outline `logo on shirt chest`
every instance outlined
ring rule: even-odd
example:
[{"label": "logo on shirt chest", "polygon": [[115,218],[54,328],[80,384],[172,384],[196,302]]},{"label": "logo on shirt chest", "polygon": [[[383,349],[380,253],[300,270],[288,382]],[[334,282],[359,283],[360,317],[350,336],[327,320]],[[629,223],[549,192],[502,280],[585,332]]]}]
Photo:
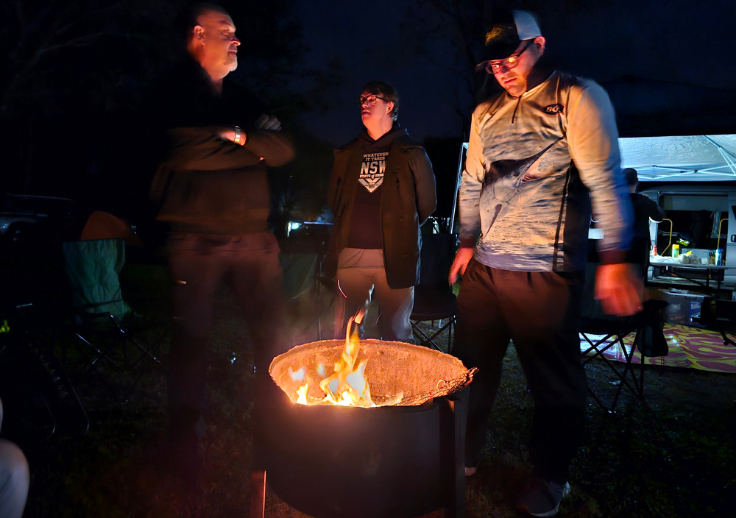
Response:
[{"label": "logo on shirt chest", "polygon": [[543,108],[543,112],[548,115],[555,115],[562,114],[564,111],[564,105],[557,103],[556,104],[552,104],[548,105]]},{"label": "logo on shirt chest", "polygon": [[379,153],[372,153],[364,154],[359,179],[359,183],[366,188],[368,192],[373,193],[383,182],[386,166],[386,158],[389,152],[383,152]]}]

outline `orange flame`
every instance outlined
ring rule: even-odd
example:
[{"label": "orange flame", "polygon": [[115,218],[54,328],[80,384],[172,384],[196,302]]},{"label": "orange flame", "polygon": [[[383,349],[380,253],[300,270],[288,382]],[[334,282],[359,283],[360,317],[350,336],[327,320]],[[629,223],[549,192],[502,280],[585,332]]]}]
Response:
[{"label": "orange flame", "polygon": [[[328,404],[343,406],[355,406],[367,408],[376,406],[371,398],[369,384],[365,376],[367,359],[358,363],[358,357],[360,350],[359,330],[358,326],[365,315],[365,308],[362,308],[356,316],[349,319],[346,335],[346,345],[340,359],[334,366],[334,373],[320,381],[319,386],[326,395],[323,399],[308,401],[307,396],[309,386],[308,382],[303,383],[296,391],[298,397],[296,403],[305,405]],[[293,379],[297,380],[300,373],[304,373],[301,369],[295,373],[289,369]]]}]

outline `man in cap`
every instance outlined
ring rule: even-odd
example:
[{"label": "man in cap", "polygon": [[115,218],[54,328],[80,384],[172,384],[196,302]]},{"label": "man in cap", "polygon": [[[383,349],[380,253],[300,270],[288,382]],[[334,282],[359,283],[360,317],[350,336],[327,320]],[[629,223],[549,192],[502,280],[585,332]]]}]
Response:
[{"label": "man in cap", "polygon": [[467,366],[480,368],[471,389],[466,445],[466,475],[473,475],[487,433],[486,424],[500,382],[502,363],[509,341],[513,341],[535,403],[530,459],[535,468],[518,506],[535,517],[556,515],[561,499],[569,491],[568,468],[582,438],[586,400],[586,379],[580,356],[578,322],[592,204],[604,236],[599,245],[601,264],[597,274],[595,293],[607,312],[627,316],[640,310],[643,286],[624,259],[631,240],[632,211],[625,180],[621,173],[614,111],[604,90],[597,83],[548,69],[539,62],[545,51],[545,40],[534,17],[526,11],[510,11],[485,34],[484,60],[476,67],[492,74],[504,90],[478,105],[473,114],[468,152],[460,192],[460,246],[450,272],[450,282],[464,275],[459,298],[456,342],[453,351]]}]

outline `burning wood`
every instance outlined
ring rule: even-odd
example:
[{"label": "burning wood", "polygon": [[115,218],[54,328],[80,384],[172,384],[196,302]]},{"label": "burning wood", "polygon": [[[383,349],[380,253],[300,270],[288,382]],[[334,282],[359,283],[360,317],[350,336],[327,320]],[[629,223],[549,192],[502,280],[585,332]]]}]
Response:
[{"label": "burning wood", "polygon": [[[334,366],[334,373],[320,381],[319,386],[325,395],[323,399],[309,398],[309,381],[306,381],[296,389],[296,404],[311,405],[328,404],[342,406],[352,406],[368,408],[378,406],[372,401],[369,383],[365,376],[365,372],[368,360],[364,359],[358,363],[360,349],[359,326],[365,315],[364,307],[356,316],[349,319],[346,333],[345,348],[339,360]],[[302,366],[296,373],[289,366],[289,372],[292,380],[305,381],[305,367]],[[403,396],[401,392],[383,402],[381,406],[394,405],[400,402]],[[317,373],[323,376],[325,371],[324,364],[318,364]]]},{"label": "burning wood", "polygon": [[434,398],[445,396],[460,390],[471,382],[475,369],[467,370],[458,359],[443,353],[411,344],[367,339],[360,341],[356,330],[359,318],[349,324],[346,340],[328,340],[300,345],[275,358],[269,369],[272,378],[294,404],[313,406],[347,406],[367,408],[386,406],[417,406]]}]

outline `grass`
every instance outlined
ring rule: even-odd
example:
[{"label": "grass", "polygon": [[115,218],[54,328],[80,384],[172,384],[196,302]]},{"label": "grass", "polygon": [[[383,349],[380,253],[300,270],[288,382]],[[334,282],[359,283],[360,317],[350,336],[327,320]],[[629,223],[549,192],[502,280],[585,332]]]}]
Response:
[{"label": "grass", "polygon": [[[250,457],[250,416],[253,375],[246,330],[227,291],[217,301],[217,319],[211,342],[204,444],[208,467],[196,489],[188,488],[161,469],[163,439],[167,421],[165,374],[151,362],[139,363],[132,376],[103,365],[100,369],[109,383],[118,389],[113,396],[92,376],[81,377],[76,388],[88,412],[91,427],[84,437],[59,430],[49,438],[50,420],[27,379],[2,393],[6,406],[4,433],[22,446],[28,457],[33,477],[25,517],[214,517],[249,516]],[[721,517],[735,514],[729,507],[735,484],[736,376],[698,371],[648,368],[644,402],[624,392],[615,414],[607,414],[589,402],[586,439],[572,465],[572,493],[562,504],[560,516],[571,518],[614,517]],[[467,517],[516,517],[515,502],[528,470],[528,436],[533,406],[514,349],[510,347],[504,362],[504,377],[493,414],[491,431],[477,475],[466,481]],[[158,267],[130,268],[126,273],[128,301],[146,314],[165,314],[165,297],[142,296],[166,288],[165,274]],[[314,307],[313,298],[293,303],[290,312],[304,342],[317,336],[312,320],[302,319]],[[604,396],[613,388],[603,368],[594,361],[586,367],[591,386]],[[269,491],[266,516],[282,518],[305,516],[287,506]],[[0,354],[0,367],[20,361],[20,352]],[[67,359],[67,371],[78,374],[79,361],[71,352]]]}]

